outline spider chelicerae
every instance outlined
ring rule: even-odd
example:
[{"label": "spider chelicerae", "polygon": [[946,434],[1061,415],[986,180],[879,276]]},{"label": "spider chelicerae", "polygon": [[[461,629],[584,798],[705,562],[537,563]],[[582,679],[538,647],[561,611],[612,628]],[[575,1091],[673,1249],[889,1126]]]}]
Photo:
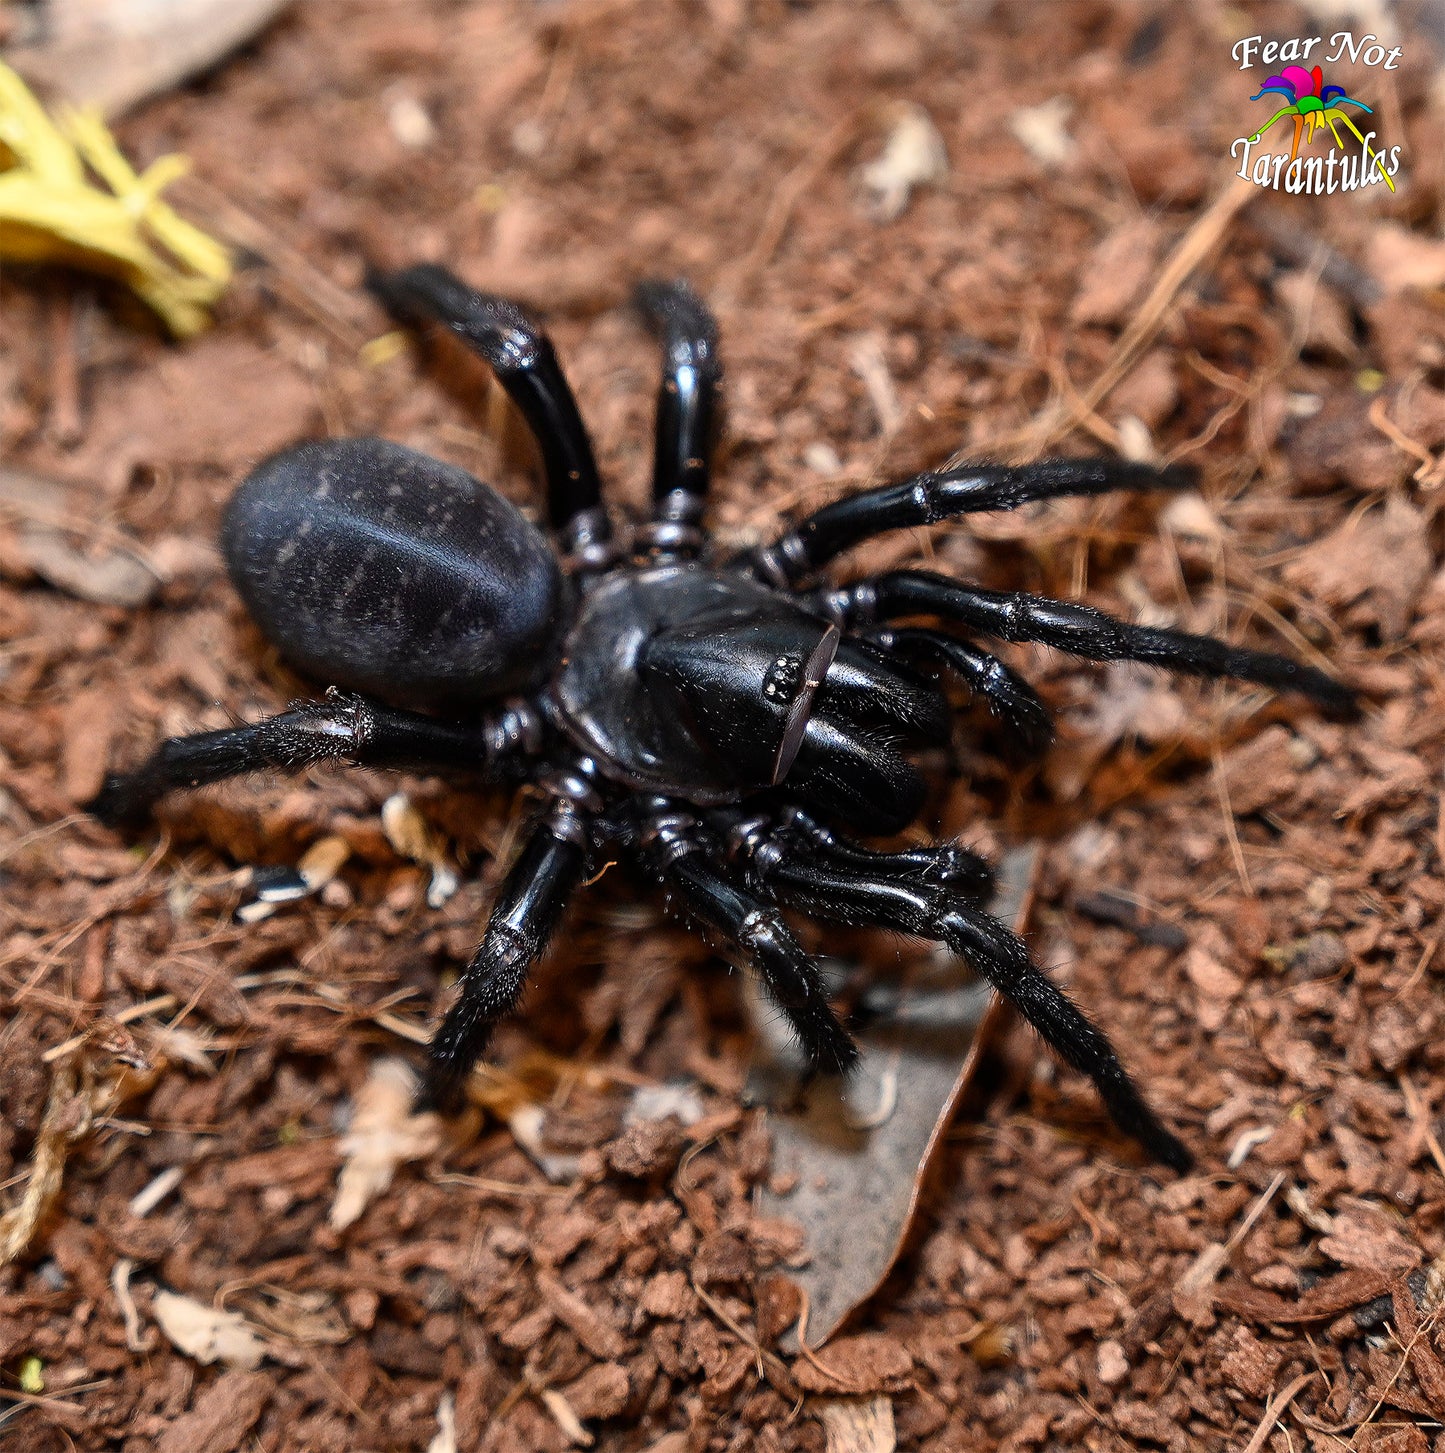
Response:
[{"label": "spider chelicerae", "polygon": [[1020,466],[966,463],[851,495],[808,515],[764,547],[731,553],[710,549],[702,524],[718,421],[721,374],[714,318],[684,282],[643,284],[637,300],[662,341],[651,521],[619,536],[605,508],[588,434],[549,341],[515,302],[474,291],[442,267],[424,265],[369,278],[370,289],[403,324],[442,323],[489,364],[541,447],[555,548],[510,502],[460,469],[378,438],[305,442],[264,461],[241,485],[225,513],[222,543],[232,579],[263,633],[327,694],[254,724],[172,738],[135,770],[108,778],[91,810],[112,824],[143,817],[163,794],[262,769],[294,771],[331,759],[406,770],[472,771],[534,782],[548,799],[502,883],[480,945],[430,1046],[426,1095],[443,1110],[455,1106],[498,1021],[512,1011],[571,899],[603,853],[634,856],[681,910],[755,970],[817,1071],[847,1072],[858,1051],[829,1003],[816,960],[800,946],[779,909],[941,941],[985,976],[1068,1063],[1091,1078],[1116,1125],[1170,1167],[1187,1168],[1190,1154],[1145,1103],[1107,1038],[1034,964],[1022,940],[984,910],[993,879],[986,861],[955,843],[883,852],[851,838],[897,835],[921,813],[926,783],[908,752],[949,743],[952,720],[945,682],[960,682],[987,705],[1020,750],[1040,754],[1052,738],[1049,712],[1026,681],[963,634],[1046,644],[1091,660],[1134,660],[1206,677],[1233,677],[1302,693],[1344,714],[1355,698],[1340,682],[1288,658],[1173,630],[1128,625],[1085,605],[983,588],[912,568],[836,584],[821,573],[853,545],[881,533],[1054,498],[1180,487],[1190,476],[1114,459],[1051,459]]}]

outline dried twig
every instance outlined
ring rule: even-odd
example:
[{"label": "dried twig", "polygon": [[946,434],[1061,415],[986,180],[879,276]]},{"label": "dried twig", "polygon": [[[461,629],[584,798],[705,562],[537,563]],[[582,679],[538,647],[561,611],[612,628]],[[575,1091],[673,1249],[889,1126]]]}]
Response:
[{"label": "dried twig", "polygon": [[1257,1453],[1263,1446],[1270,1432],[1279,1421],[1286,1409],[1298,1394],[1318,1373],[1311,1371],[1297,1375],[1277,1396],[1270,1398],[1263,1415],[1243,1453]]}]

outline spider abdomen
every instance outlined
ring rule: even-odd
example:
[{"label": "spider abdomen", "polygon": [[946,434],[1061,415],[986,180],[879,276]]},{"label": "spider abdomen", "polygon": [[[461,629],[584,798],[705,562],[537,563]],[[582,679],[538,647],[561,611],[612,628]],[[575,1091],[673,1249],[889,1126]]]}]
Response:
[{"label": "spider abdomen", "polygon": [[221,540],[232,579],[253,617],[266,635],[299,670],[325,684],[369,693],[395,703],[434,707],[471,705],[536,682],[554,661],[564,594],[557,560],[545,538],[512,504],[463,470],[378,438],[355,438],[303,443],[273,456],[255,469],[234,495],[225,516]]}]

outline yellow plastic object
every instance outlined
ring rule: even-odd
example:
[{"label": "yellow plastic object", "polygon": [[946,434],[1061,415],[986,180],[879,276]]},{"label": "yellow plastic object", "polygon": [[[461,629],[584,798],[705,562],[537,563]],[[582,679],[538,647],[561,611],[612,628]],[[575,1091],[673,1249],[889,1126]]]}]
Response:
[{"label": "yellow plastic object", "polygon": [[0,258],[67,264],[120,279],[158,313],[174,336],[188,337],[208,325],[208,309],[219,298],[231,278],[231,259],[226,247],[180,217],[158,197],[163,189],[186,171],[189,163],[181,156],[164,156],[138,176],[120,152],[98,114],[64,108],[53,122],[18,75],[0,62]]}]

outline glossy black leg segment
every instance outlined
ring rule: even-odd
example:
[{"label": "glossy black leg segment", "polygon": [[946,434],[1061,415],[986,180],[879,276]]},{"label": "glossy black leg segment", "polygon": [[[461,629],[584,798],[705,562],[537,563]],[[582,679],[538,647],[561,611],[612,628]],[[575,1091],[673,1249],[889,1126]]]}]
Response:
[{"label": "glossy black leg segment", "polygon": [[1041,756],[1053,741],[1053,723],[1047,709],[1031,686],[995,657],[973,645],[936,631],[919,628],[869,630],[867,638],[887,651],[895,651],[909,659],[930,659],[960,678],[972,692],[986,702],[991,712],[1011,730],[1010,742],[1016,742],[1023,756],[1030,758]]},{"label": "glossy black leg segment", "polygon": [[1066,1063],[1090,1078],[1115,1124],[1159,1160],[1182,1173],[1191,1163],[1190,1153],[1149,1108],[1121,1064],[1107,1037],[1034,965],[1023,942],[1004,925],[961,894],[870,878],[862,873],[784,851],[768,860],[755,849],[754,862],[765,886],[774,898],[823,919],[876,926],[940,942],[961,956],[1008,998]]},{"label": "glossy black leg segment", "polygon": [[692,552],[702,542],[698,524],[709,483],[711,459],[718,433],[721,372],[716,321],[686,281],[648,281],[636,289],[636,301],[663,344],[663,373],[658,395],[655,432],[652,544],[663,553]]},{"label": "glossy black leg segment", "polygon": [[931,525],[969,513],[1013,509],[1030,502],[1124,490],[1137,491],[1179,489],[1194,483],[1194,474],[1182,469],[1160,470],[1113,458],[1046,459],[1019,467],[967,464],[948,470],[923,473],[901,483],[883,486],[837,501],[806,518],[771,545],[744,560],[761,577],[789,585],[805,578],[842,552],[871,536],[897,529]]},{"label": "glossy black leg segment", "polygon": [[815,960],[801,947],[778,913],[726,878],[720,869],[708,862],[702,850],[693,850],[678,857],[664,867],[664,878],[685,913],[718,933],[726,945],[736,950],[757,973],[767,993],[794,1028],[810,1067],[819,1072],[846,1073],[857,1061],[858,1049],[830,1007]]},{"label": "glossy black leg segment", "polygon": [[460,1107],[467,1075],[486,1050],[497,1023],[514,1010],[522,994],[530,967],[544,952],[571,897],[582,882],[587,862],[587,848],[571,835],[561,836],[547,823],[537,827],[501,887],[481,944],[461,977],[459,996],[431,1041],[425,1089],[425,1102],[450,1114]]},{"label": "glossy black leg segment", "polygon": [[892,852],[880,852],[860,846],[836,834],[800,808],[791,805],[781,810],[770,824],[746,819],[737,813],[719,816],[724,831],[750,859],[755,851],[777,858],[795,854],[873,881],[896,882],[916,887],[945,888],[985,904],[994,893],[995,873],[986,859],[954,842]]},{"label": "glossy black leg segment", "polygon": [[608,534],[601,511],[600,481],[590,441],[574,397],[547,336],[531,322],[517,302],[473,290],[444,267],[424,263],[395,273],[370,272],[366,285],[396,319],[411,328],[435,321],[444,325],[490,365],[505,390],[525,418],[541,450],[547,482],[550,520],[559,533],[580,516],[586,516],[588,543],[605,541]]},{"label": "glossy black leg segment", "polygon": [[480,722],[452,723],[386,706],[364,698],[334,692],[322,701],[297,705],[288,711],[256,723],[168,739],[137,769],[108,777],[101,791],[86,807],[110,825],[139,820],[170,790],[198,787],[265,768],[296,772],[319,762],[344,759],[357,764],[401,769],[493,771],[508,757],[536,748],[541,727],[535,712],[523,703],[507,708]]},{"label": "glossy black leg segment", "polygon": [[1319,671],[1281,655],[1233,646],[1208,636],[1124,623],[1088,606],[1020,593],[1006,593],[960,584],[931,572],[899,571],[854,584],[843,592],[851,616],[890,619],[905,615],[930,614],[1004,640],[1042,643],[1094,661],[1131,660],[1205,678],[1235,678],[1305,695],[1333,711],[1347,716],[1358,711],[1353,690]]}]

